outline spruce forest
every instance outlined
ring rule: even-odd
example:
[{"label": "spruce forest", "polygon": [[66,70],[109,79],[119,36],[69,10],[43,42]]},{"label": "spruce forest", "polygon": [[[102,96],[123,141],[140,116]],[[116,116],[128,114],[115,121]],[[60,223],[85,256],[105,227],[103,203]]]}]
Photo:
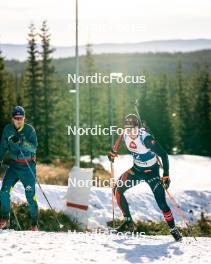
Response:
[{"label": "spruce forest", "polygon": [[[112,125],[122,127],[125,114],[135,113],[134,104],[138,100],[140,114],[145,127],[150,131],[170,154],[189,154],[211,156],[211,50],[206,50],[184,53],[152,53],[120,54],[106,54],[94,55],[91,44],[87,44],[86,55],[80,56],[80,75],[91,75],[96,72],[105,75],[115,72],[121,72],[125,75],[146,75],[146,82],[142,84],[119,84],[114,82],[110,84],[80,84],[80,126],[85,128],[97,126],[108,127]],[[74,135],[68,135],[67,126],[75,126],[75,94],[69,91],[74,88],[74,84],[69,84],[67,80],[67,73],[75,74],[75,58],[69,58],[53,59],[54,50],[51,46],[51,33],[45,20],[39,30],[31,23],[27,37],[28,45],[28,59],[24,62],[12,60],[8,61],[0,52],[0,135],[3,128],[11,119],[11,109],[16,105],[23,105],[26,110],[27,122],[32,124],[37,131],[39,144],[38,153],[38,158],[42,161],[58,158],[74,158]],[[105,155],[111,146],[111,136],[99,135],[100,136],[83,135],[80,137],[81,143],[81,155],[89,155],[91,160],[100,155]],[[125,153],[124,149],[120,150]]]}]

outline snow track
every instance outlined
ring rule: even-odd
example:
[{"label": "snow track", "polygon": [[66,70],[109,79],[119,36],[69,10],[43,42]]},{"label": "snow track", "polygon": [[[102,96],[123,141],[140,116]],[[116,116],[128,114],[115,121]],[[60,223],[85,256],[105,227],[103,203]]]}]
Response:
[{"label": "snow track", "polygon": [[152,236],[130,237],[126,238],[121,236],[87,233],[58,233],[36,232],[29,231],[21,232],[4,230],[0,232],[1,245],[0,250],[0,264],[14,264],[18,263],[25,264],[56,264],[60,263],[65,264],[71,264],[80,263],[84,264],[95,263],[113,263],[117,264],[138,263],[169,263],[173,264],[190,263],[202,264],[206,263],[210,263],[211,253],[211,238],[198,238],[197,242],[192,238],[184,238],[183,242],[174,242],[172,236]]}]

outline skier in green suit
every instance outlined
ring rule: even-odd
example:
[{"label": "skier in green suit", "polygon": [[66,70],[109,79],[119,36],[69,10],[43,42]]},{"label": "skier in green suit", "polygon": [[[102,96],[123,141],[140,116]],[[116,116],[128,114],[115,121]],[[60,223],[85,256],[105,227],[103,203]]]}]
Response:
[{"label": "skier in green suit", "polygon": [[36,199],[35,188],[36,178],[36,150],[38,145],[37,140],[35,129],[30,125],[25,122],[25,112],[24,108],[20,106],[16,106],[12,112],[12,123],[5,126],[2,136],[0,146],[0,163],[2,164],[5,155],[7,151],[9,152],[11,161],[3,179],[2,185],[0,193],[1,204],[0,213],[1,217],[0,222],[0,229],[6,228],[9,222],[10,212],[10,193],[15,184],[20,180],[23,185],[25,189],[25,194],[29,205],[31,218],[31,230],[35,231],[39,229],[37,228],[38,216],[38,207]]}]

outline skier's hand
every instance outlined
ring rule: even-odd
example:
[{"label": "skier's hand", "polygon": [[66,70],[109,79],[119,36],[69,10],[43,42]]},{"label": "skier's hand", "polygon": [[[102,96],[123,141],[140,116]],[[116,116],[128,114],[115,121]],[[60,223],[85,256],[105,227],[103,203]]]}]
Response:
[{"label": "skier's hand", "polygon": [[109,160],[112,162],[114,162],[115,157],[119,156],[117,154],[117,152],[112,149],[108,152],[108,154],[107,155]]},{"label": "skier's hand", "polygon": [[17,135],[13,135],[9,137],[8,140],[10,142],[17,143],[15,144],[20,143],[20,139]]},{"label": "skier's hand", "polygon": [[171,181],[170,182],[170,177],[168,176],[163,176],[162,178],[161,176],[161,181],[165,189],[168,189]]}]

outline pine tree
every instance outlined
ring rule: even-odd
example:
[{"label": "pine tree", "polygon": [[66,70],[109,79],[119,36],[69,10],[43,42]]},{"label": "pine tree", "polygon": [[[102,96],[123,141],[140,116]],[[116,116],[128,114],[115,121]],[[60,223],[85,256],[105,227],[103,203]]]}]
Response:
[{"label": "pine tree", "polygon": [[36,41],[37,33],[35,33],[35,27],[33,23],[29,26],[30,31],[28,35],[28,56],[26,70],[24,83],[25,89],[25,100],[24,100],[27,113],[27,116],[30,121],[37,131],[39,129],[41,114],[41,110],[40,112],[42,100],[41,81],[41,70],[40,65],[38,59],[38,49]]},{"label": "pine tree", "polygon": [[149,126],[153,129],[152,131],[162,145],[168,152],[172,152],[172,144],[171,146],[172,138],[172,129],[170,121],[170,110],[169,112],[170,107],[168,103],[169,92],[168,81],[167,77],[164,73],[163,75],[159,76],[159,78],[156,82],[156,86],[153,94],[153,98],[151,98],[151,112],[154,116],[152,124],[152,125]]},{"label": "pine tree", "polygon": [[19,105],[24,105],[24,89],[25,89],[23,81],[23,74],[21,74],[20,78],[17,72],[15,72],[14,79],[15,95],[16,101],[18,106]]},{"label": "pine tree", "polygon": [[151,76],[150,75],[147,71],[145,71],[143,72],[146,77],[146,82],[140,86],[140,92],[138,97],[139,114],[141,115],[142,125],[149,130],[149,127],[151,127],[150,120],[151,122],[151,109],[150,111],[151,103],[151,97],[153,94],[153,84],[152,86],[153,81]]},{"label": "pine tree", "polygon": [[177,115],[175,119],[176,124],[175,129],[175,130],[176,136],[175,134],[177,149],[178,147],[178,151],[182,153],[187,147],[187,141],[190,133],[188,123],[189,114],[188,91],[183,74],[183,71],[181,62],[179,61],[177,66],[176,79],[176,96],[175,102],[177,106],[176,113]]},{"label": "pine tree", "polygon": [[14,83],[14,79],[12,75],[6,71],[4,63],[4,59],[1,55],[1,50],[0,53],[0,133],[2,132],[3,128],[8,121],[9,123],[11,116],[11,111],[12,109],[16,103],[15,98]]},{"label": "pine tree", "polygon": [[54,67],[52,64],[52,58],[51,56],[54,51],[50,46],[50,39],[51,35],[47,25],[47,21],[43,21],[40,34],[42,51],[40,52],[41,56],[41,62],[42,84],[43,102],[41,115],[43,116],[43,120],[41,122],[43,130],[43,140],[42,144],[43,148],[43,155],[48,159],[51,152],[51,147],[56,146],[54,145],[56,138],[56,130],[54,129],[56,120],[56,109],[57,97],[54,77],[55,71]]},{"label": "pine tree", "polygon": [[192,132],[195,135],[193,139],[192,146],[192,151],[197,154],[204,155],[211,155],[211,98],[211,78],[209,73],[210,71],[208,65],[202,65],[198,70],[196,75],[194,79],[194,91],[195,97],[194,114],[194,118],[193,123],[195,126]]}]

